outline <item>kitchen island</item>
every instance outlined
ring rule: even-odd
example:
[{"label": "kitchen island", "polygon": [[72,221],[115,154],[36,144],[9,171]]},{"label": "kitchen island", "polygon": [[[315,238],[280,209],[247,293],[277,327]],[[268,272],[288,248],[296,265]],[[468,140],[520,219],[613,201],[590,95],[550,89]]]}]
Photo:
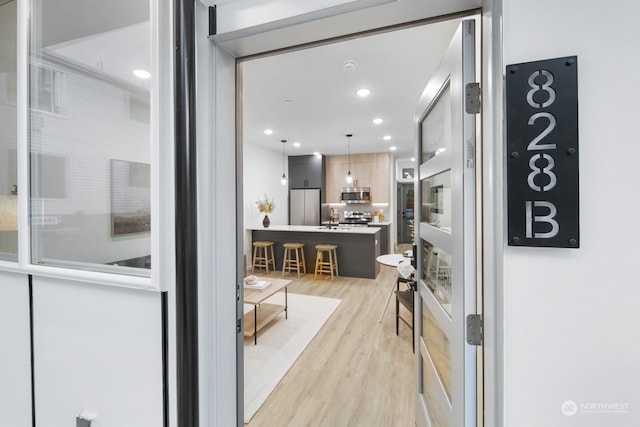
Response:
[{"label": "kitchen island", "polygon": [[267,228],[251,228],[252,241],[270,241],[274,243],[276,269],[282,270],[283,252],[283,244],[289,242],[305,243],[304,249],[307,272],[313,274],[315,265],[315,244],[334,244],[338,246],[337,250],[338,266],[340,276],[355,277],[375,279],[379,271],[379,265],[374,261],[380,254],[380,227],[333,227],[321,226],[278,225]]}]

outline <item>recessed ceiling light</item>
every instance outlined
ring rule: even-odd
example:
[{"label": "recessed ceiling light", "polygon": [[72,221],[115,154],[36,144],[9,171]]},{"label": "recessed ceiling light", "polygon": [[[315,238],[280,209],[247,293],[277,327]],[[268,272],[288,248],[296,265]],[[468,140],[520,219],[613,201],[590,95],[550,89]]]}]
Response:
[{"label": "recessed ceiling light", "polygon": [[273,130],[269,129],[265,129],[264,132],[267,135],[271,135],[273,134]]},{"label": "recessed ceiling light", "polygon": [[438,154],[443,152],[447,150],[444,148],[440,148],[438,149],[437,149],[436,153],[438,153]]},{"label": "recessed ceiling light", "polygon": [[294,141],[293,146],[297,148],[298,146],[299,148],[301,144],[299,142],[295,142]]},{"label": "recessed ceiling light", "polygon": [[410,161],[413,162],[416,160],[415,157],[411,157]]},{"label": "recessed ceiling light", "polygon": [[374,120],[373,118],[373,123],[377,125],[379,125],[383,123],[383,119],[381,118],[375,118]]},{"label": "recessed ceiling light", "polygon": [[287,104],[291,104],[294,102],[291,100],[287,99],[283,101],[283,103]]},{"label": "recessed ceiling light", "polygon": [[390,151],[394,151],[398,148],[396,146],[392,146],[390,147],[389,148]]},{"label": "recessed ceiling light", "polygon": [[369,89],[365,88],[362,88],[358,90],[357,89],[356,94],[361,97],[365,97],[369,96],[371,92]]},{"label": "recessed ceiling light", "polygon": [[390,135],[387,135],[383,136],[383,138],[385,141],[389,141],[391,138],[391,136]]},{"label": "recessed ceiling light", "polygon": [[149,79],[151,76],[150,72],[140,69],[135,69],[134,71],[133,69],[133,74],[137,77],[141,79]]}]

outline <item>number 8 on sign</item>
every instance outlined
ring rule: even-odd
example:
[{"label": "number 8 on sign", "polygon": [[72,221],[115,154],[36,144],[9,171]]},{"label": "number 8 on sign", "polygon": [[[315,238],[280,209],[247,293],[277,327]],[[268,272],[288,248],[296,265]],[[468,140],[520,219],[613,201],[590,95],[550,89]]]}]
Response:
[{"label": "number 8 on sign", "polygon": [[[555,100],[556,96],[556,92],[551,86],[554,80],[552,75],[549,71],[545,70],[536,71],[529,76],[528,83],[531,88],[527,94],[527,101],[530,106],[534,108],[545,108],[553,104]],[[548,96],[547,101],[541,104],[534,102],[533,98],[534,94],[541,90],[547,92]],[[534,79],[540,75],[546,76],[546,81],[541,85],[536,85]]]}]

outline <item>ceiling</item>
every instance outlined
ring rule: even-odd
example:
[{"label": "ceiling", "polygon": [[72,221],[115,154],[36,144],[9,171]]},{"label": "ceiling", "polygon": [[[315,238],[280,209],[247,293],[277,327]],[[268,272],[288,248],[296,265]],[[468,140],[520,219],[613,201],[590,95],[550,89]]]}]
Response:
[{"label": "ceiling", "polygon": [[[278,151],[282,150],[281,140],[286,140],[285,149],[287,155],[300,155],[318,152],[328,155],[347,154],[347,134],[353,134],[350,145],[352,153],[389,152],[391,146],[397,147],[395,153],[398,158],[409,158],[414,154],[415,140],[414,114],[419,97],[436,67],[460,21],[456,19],[341,42],[242,62],[243,132],[245,141]],[[372,93],[364,99],[355,94],[358,88],[368,88]],[[357,64],[354,70],[345,70],[344,61],[352,61]],[[383,123],[377,126],[373,123],[373,118],[383,118]],[[264,129],[273,129],[273,135],[265,135]],[[297,149],[292,145],[295,141],[301,143]],[[392,138],[387,142],[383,138],[386,134]]]},{"label": "ceiling", "polygon": [[[344,40],[340,42],[254,59],[242,61],[243,131],[244,140],[280,152],[283,146],[280,140],[286,140],[286,155],[300,155],[318,152],[328,155],[347,154],[347,134],[353,134],[350,145],[352,153],[388,152],[391,146],[397,147],[395,153],[398,158],[410,158],[413,154],[415,144],[414,113],[419,98],[461,20],[457,19]],[[120,16],[109,26],[96,18],[92,31],[77,23],[67,26],[45,26],[46,46],[55,53],[146,89],[149,83],[133,77],[132,70],[136,68],[150,69],[149,23],[143,19],[144,15],[130,5],[138,5],[142,0],[129,3],[126,19]],[[359,98],[354,92],[364,86],[372,91],[368,98]],[[344,61],[353,61],[356,65],[354,70],[345,70]],[[113,15],[113,10],[100,10],[96,16]],[[67,0],[56,0],[56,5],[70,7]],[[383,124],[373,125],[373,118],[383,118]],[[275,132],[269,136],[263,133],[268,127]],[[424,3],[406,0],[415,7]],[[90,0],[92,5],[101,4],[95,0]],[[382,138],[386,135],[391,137],[387,142]],[[301,143],[298,148],[293,147],[294,142]],[[124,47],[114,51],[113,46]]]},{"label": "ceiling", "polygon": [[[149,0],[111,0],[107,1],[97,0],[38,0],[33,7],[38,11],[35,15],[42,18],[35,25],[39,25],[43,46],[49,46],[93,36],[119,29],[149,20]],[[121,46],[126,49],[126,44]],[[36,8],[42,7],[41,11]]]}]

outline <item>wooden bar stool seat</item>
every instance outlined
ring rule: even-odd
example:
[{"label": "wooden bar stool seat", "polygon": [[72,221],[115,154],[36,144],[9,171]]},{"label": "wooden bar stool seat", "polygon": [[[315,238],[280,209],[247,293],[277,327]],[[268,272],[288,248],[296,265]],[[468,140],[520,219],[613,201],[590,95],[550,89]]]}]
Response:
[{"label": "wooden bar stool seat", "polygon": [[254,272],[256,268],[265,269],[267,274],[269,271],[269,265],[272,266],[274,271],[276,270],[275,263],[274,242],[268,241],[253,241],[254,250],[253,255],[252,272]]},{"label": "wooden bar stool seat", "polygon": [[282,274],[283,275],[287,272],[295,271],[300,278],[300,273],[306,274],[306,266],[304,252],[304,243],[283,243],[284,252]]},{"label": "wooden bar stool seat", "polygon": [[[337,254],[336,250],[338,246],[330,244],[320,244],[315,246],[316,250],[316,257],[314,279],[316,279],[319,273],[320,277],[322,277],[323,273],[330,273],[332,281],[334,278],[334,271],[335,273],[335,277],[339,277],[337,259]],[[327,255],[327,259],[325,259],[325,254]]]}]

